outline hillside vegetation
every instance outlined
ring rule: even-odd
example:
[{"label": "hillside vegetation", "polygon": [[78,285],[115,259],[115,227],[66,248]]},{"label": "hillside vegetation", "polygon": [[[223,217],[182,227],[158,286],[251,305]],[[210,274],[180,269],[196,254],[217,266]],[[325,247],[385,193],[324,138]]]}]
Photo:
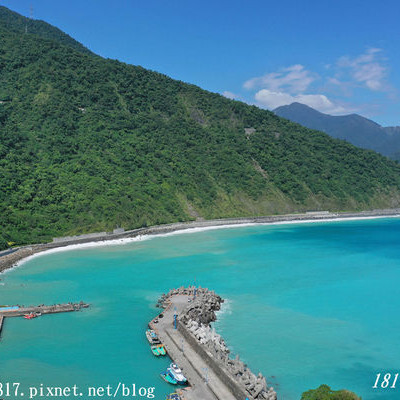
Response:
[{"label": "hillside vegetation", "polygon": [[0,6],[0,28],[2,31],[6,30],[20,34],[27,33],[36,35],[42,38],[53,40],[68,46],[86,54],[93,54],[84,46],[59,29],[43,21],[30,19],[10,10],[4,6]]},{"label": "hillside vegetation", "polygon": [[373,152],[362,150],[320,132],[309,130],[281,118],[268,111],[223,97],[146,69],[95,56],[70,38],[54,34],[54,28],[42,22],[30,21],[31,30],[24,34],[24,25],[9,18],[0,28],[0,237],[18,244],[45,241],[54,236],[108,230],[118,226],[129,228],[192,219],[274,214],[312,209],[355,210],[397,206],[400,198],[400,166]]}]

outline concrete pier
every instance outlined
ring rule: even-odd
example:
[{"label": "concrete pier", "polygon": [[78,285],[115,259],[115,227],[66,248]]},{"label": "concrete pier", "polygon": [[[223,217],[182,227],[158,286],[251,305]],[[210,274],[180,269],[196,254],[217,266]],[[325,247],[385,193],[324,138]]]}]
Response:
[{"label": "concrete pier", "polygon": [[149,325],[157,334],[167,350],[168,354],[171,358],[182,370],[190,383],[190,387],[183,390],[185,400],[236,400],[224,383],[220,380],[207,364],[188,343],[180,332],[173,327],[174,313],[177,312],[179,316],[187,306],[189,295],[178,295],[171,297],[170,303],[162,314],[163,318],[156,317]]},{"label": "concrete pier", "polygon": [[16,317],[25,315],[33,312],[34,313],[48,314],[57,313],[67,312],[78,311],[83,308],[88,308],[89,306],[88,304],[82,302],[78,303],[71,303],[59,304],[47,306],[46,305],[32,306],[24,307],[26,306],[16,306],[7,308],[3,310],[0,307],[0,316],[7,317]]},{"label": "concrete pier", "polygon": [[184,390],[184,399],[189,400],[201,399],[206,400],[276,400],[276,393],[273,388],[268,385],[265,378],[261,374],[255,375],[249,369],[239,358],[233,359],[229,357],[229,351],[224,341],[210,326],[210,322],[216,320],[215,310],[219,310],[222,299],[213,292],[199,287],[196,291],[196,299],[194,299],[194,287],[173,290],[159,300],[159,304],[165,310],[149,324],[150,328],[155,330],[174,362],[179,365],[188,379],[190,387]]},{"label": "concrete pier", "polygon": [[2,316],[0,316],[0,336],[1,338],[2,328],[3,330],[4,317]]},{"label": "concrete pier", "polygon": [[88,308],[90,305],[81,301],[80,303],[70,303],[50,305],[28,306],[29,307],[22,306],[0,307],[0,337],[3,328],[5,317],[20,317],[31,313],[35,313],[39,315],[51,314],[58,313],[78,311],[84,308]]}]

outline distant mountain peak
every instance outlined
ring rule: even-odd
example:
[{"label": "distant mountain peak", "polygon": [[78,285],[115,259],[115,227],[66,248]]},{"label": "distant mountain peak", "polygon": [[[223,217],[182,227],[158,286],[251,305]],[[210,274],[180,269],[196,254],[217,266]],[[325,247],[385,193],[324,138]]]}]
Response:
[{"label": "distant mountain peak", "polygon": [[274,113],[279,116],[285,118],[309,128],[323,131],[333,137],[345,140],[361,148],[374,150],[384,155],[397,159],[400,151],[400,133],[400,128],[392,127],[385,128],[373,121],[358,114],[351,114],[339,116],[334,116],[320,112],[307,105],[296,102],[289,105],[282,106],[275,109]]}]

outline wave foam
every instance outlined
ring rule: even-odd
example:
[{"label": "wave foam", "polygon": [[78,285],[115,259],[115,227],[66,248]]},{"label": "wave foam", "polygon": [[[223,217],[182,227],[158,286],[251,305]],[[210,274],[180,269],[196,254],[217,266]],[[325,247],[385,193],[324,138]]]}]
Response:
[{"label": "wave foam", "polygon": [[60,252],[105,246],[124,245],[135,242],[150,240],[159,237],[163,237],[179,235],[188,233],[188,234],[211,230],[236,228],[254,226],[284,225],[295,224],[323,223],[326,222],[338,222],[356,220],[363,220],[385,218],[393,218],[400,217],[400,215],[383,215],[381,216],[355,217],[343,218],[330,218],[315,220],[316,219],[304,220],[265,222],[238,223],[223,225],[212,225],[203,227],[183,228],[172,232],[156,234],[140,235],[131,238],[115,239],[78,244],[74,244],[47,250],[31,255],[17,262],[13,267],[6,270],[2,273],[5,273],[14,269],[37,257]]}]

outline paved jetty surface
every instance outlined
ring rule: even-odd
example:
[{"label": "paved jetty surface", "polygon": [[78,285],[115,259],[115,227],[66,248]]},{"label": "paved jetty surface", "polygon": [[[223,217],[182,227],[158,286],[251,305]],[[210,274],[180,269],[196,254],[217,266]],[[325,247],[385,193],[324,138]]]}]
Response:
[{"label": "paved jetty surface", "polygon": [[187,378],[191,386],[186,390],[184,390],[184,397],[188,400],[237,400],[226,386],[183,337],[178,330],[174,329],[173,323],[175,310],[178,315],[188,306],[188,295],[177,295],[170,298],[171,303],[169,307],[163,311],[163,318],[156,318],[150,323],[150,327],[155,330],[159,337],[166,347],[169,355],[179,366]]},{"label": "paved jetty surface", "polygon": [[4,317],[0,315],[0,335],[1,337],[2,328],[3,330]]},{"label": "paved jetty surface", "polygon": [[79,303],[71,303],[59,304],[47,306],[46,305],[32,306],[24,307],[26,306],[16,307],[11,307],[3,309],[3,311],[0,307],[0,317],[15,317],[22,316],[26,314],[33,313],[49,314],[56,313],[69,312],[78,311],[83,308],[88,308],[89,306],[88,304],[81,302]]},{"label": "paved jetty surface", "polygon": [[88,308],[89,304],[82,302],[78,303],[71,303],[59,304],[48,306],[44,305],[24,307],[25,306],[20,306],[0,307],[0,337],[2,332],[5,318],[8,317],[20,317],[32,313],[38,313],[38,315],[50,314],[68,312],[78,311],[84,308]]}]

